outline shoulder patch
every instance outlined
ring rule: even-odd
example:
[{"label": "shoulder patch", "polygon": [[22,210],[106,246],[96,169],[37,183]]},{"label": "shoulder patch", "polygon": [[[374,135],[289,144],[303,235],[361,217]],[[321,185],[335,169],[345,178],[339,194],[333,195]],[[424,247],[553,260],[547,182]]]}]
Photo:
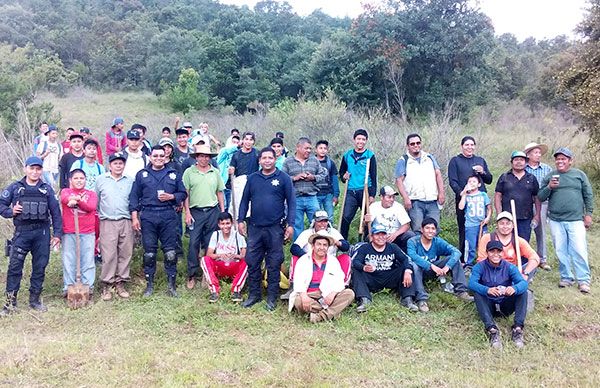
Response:
[{"label": "shoulder patch", "polygon": [[177,176],[176,173],[172,172],[169,174],[169,178],[172,180],[175,180]]},{"label": "shoulder patch", "polygon": [[148,176],[148,172],[147,171],[143,171],[142,173],[142,177],[145,178],[149,177]]},{"label": "shoulder patch", "polygon": [[9,198],[10,196],[10,192],[7,190],[3,190],[2,195],[1,193],[2,198]]}]

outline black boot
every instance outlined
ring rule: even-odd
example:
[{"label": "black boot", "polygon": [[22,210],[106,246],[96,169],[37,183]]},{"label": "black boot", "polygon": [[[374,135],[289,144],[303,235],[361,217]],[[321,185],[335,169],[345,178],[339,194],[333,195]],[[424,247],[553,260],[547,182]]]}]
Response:
[{"label": "black boot", "polygon": [[30,291],[29,303],[29,307],[37,311],[41,312],[45,312],[48,310],[46,306],[41,302],[40,297],[41,292],[38,292]]},{"label": "black boot", "polygon": [[167,291],[167,295],[173,297],[178,297],[178,295],[176,291],[176,276],[174,275],[170,276],[168,276],[168,282]]},{"label": "black boot", "polygon": [[147,286],[143,294],[144,297],[148,297],[152,295],[154,290],[154,281],[153,277],[146,275]]},{"label": "black boot", "polygon": [[2,310],[0,310],[0,316],[7,316],[11,314],[12,313],[16,312],[17,306],[17,292],[7,292],[5,295],[5,302],[2,308]]}]

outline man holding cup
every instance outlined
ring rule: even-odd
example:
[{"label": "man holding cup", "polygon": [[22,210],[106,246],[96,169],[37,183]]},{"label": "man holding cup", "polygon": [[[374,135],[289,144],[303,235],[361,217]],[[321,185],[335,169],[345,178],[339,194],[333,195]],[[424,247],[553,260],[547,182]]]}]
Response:
[{"label": "man holding cup", "polygon": [[[573,159],[573,152],[565,147],[560,147],[554,154],[556,168],[543,179],[538,196],[541,201],[548,200],[548,218],[554,246],[559,263],[560,280],[558,286],[562,288],[570,286],[577,280],[579,290],[583,293],[589,293],[591,277],[588,256],[586,236],[586,229],[591,228],[594,201],[592,187],[586,174],[582,171],[572,167]],[[574,275],[571,267],[574,269]]]}]

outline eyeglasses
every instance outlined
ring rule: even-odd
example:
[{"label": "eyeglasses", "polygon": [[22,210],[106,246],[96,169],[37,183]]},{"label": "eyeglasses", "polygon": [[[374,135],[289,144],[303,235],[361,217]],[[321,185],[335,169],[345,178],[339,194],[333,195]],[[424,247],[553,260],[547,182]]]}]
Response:
[{"label": "eyeglasses", "polygon": [[421,145],[421,142],[419,141],[417,142],[411,142],[410,141],[409,146],[411,146]]}]

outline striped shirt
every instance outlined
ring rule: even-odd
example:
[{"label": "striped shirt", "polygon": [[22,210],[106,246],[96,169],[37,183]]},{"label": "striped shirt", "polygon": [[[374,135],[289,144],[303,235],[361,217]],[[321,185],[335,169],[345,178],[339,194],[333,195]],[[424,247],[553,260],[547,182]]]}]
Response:
[{"label": "striped shirt", "polygon": [[540,163],[537,167],[533,168],[528,163],[525,168],[526,172],[530,173],[530,174],[534,175],[540,186],[541,187],[542,180],[552,171],[552,168],[548,165],[544,163]]},{"label": "striped shirt", "polygon": [[290,156],[284,161],[282,171],[288,174],[292,178],[301,173],[309,173],[315,176],[315,180],[313,181],[300,180],[293,182],[296,196],[315,196],[319,191],[317,184],[323,181],[327,178],[327,170],[321,167],[321,165],[317,158],[313,156],[309,156],[309,158],[302,163],[293,156]]}]

